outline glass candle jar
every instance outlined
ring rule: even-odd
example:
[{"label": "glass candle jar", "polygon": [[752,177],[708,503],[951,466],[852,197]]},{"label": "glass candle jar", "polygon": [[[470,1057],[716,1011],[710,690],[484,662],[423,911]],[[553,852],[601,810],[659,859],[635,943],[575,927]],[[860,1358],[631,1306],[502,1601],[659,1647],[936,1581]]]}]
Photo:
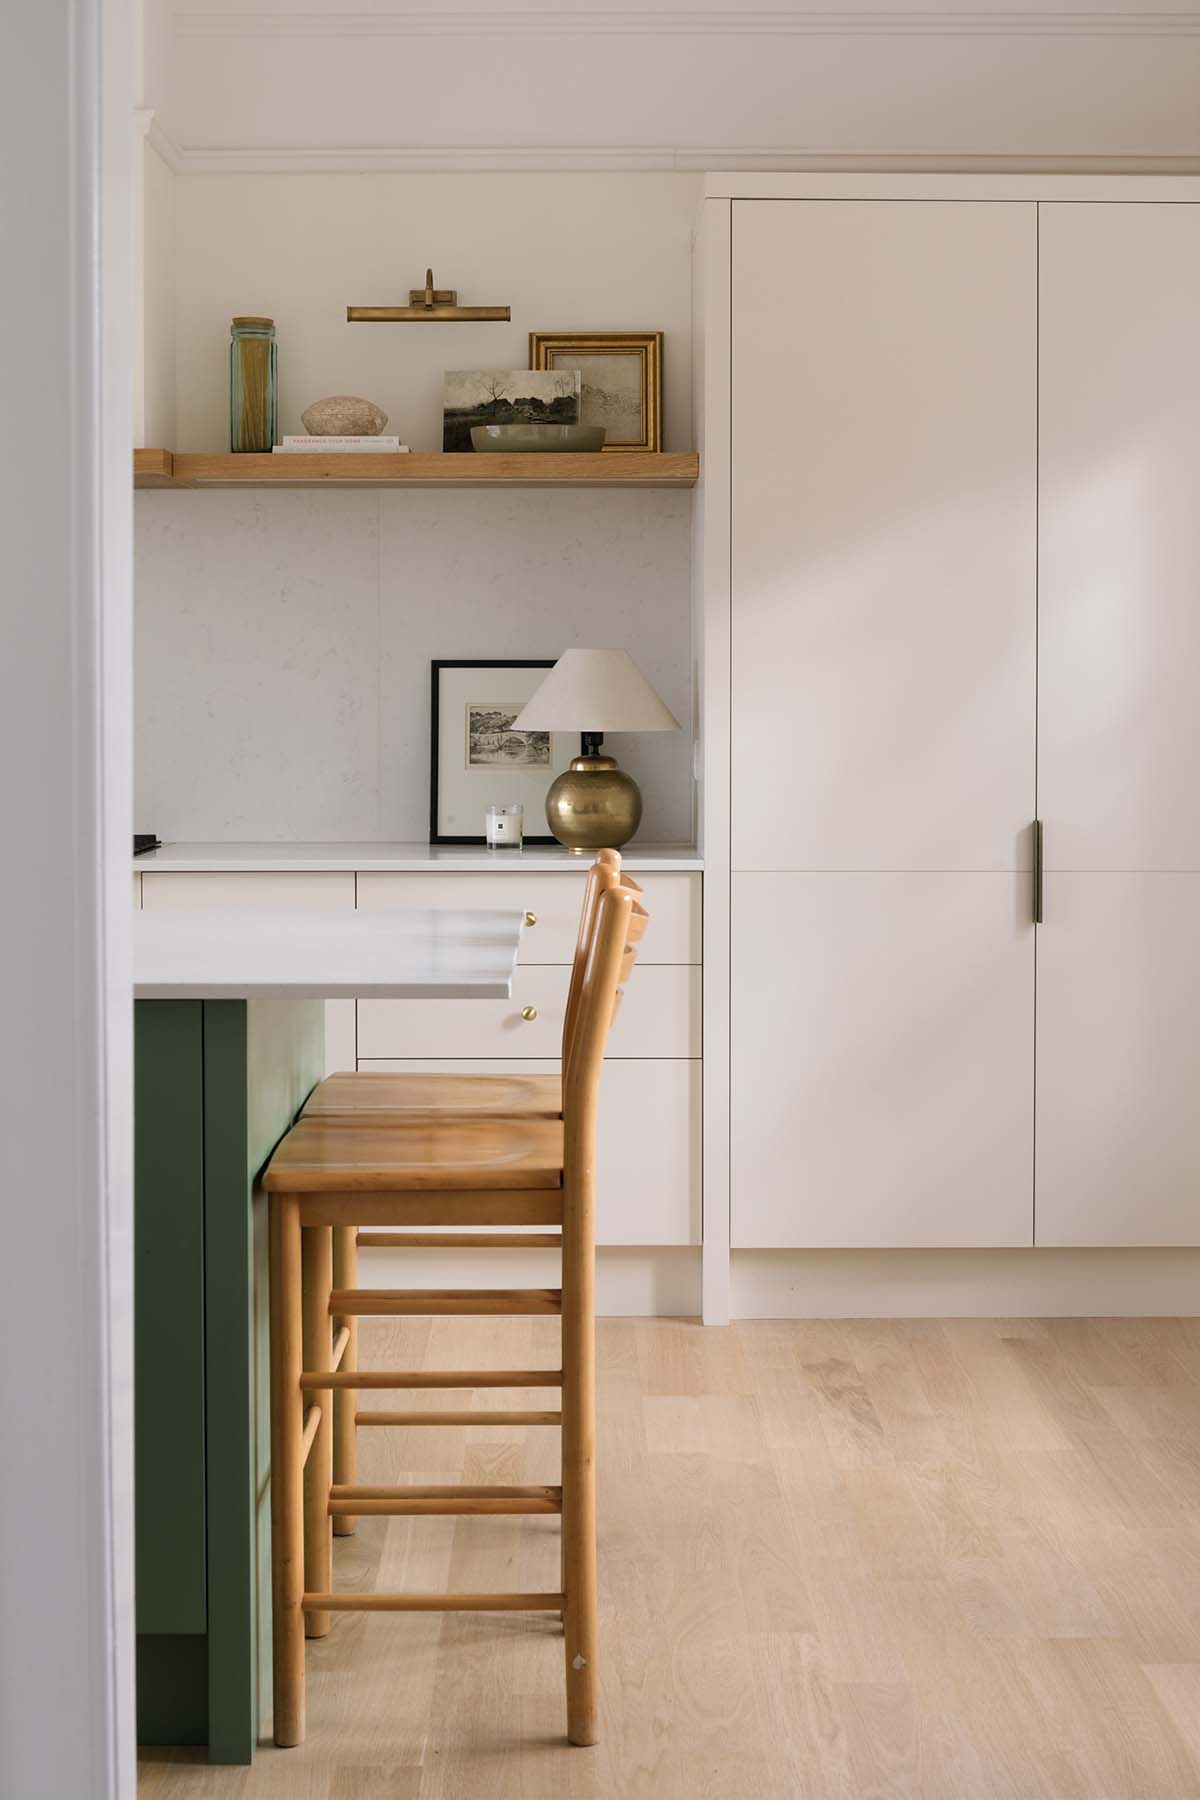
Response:
[{"label": "glass candle jar", "polygon": [[230,447],[233,452],[270,452],[275,444],[277,421],[277,349],[273,319],[258,317],[235,317],[232,321],[230,355]]},{"label": "glass candle jar", "polygon": [[520,803],[508,806],[490,806],[485,816],[485,831],[487,846],[492,849],[514,847],[521,848],[523,840],[523,807]]}]

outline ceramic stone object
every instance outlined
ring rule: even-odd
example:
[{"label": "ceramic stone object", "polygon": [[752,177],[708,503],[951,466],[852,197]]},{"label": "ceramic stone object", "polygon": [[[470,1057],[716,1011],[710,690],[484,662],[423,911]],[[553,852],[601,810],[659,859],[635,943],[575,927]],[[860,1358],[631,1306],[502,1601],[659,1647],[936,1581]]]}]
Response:
[{"label": "ceramic stone object", "polygon": [[387,424],[387,415],[373,403],[360,397],[338,395],[324,398],[313,403],[301,415],[306,431],[312,436],[342,436],[379,435]]}]

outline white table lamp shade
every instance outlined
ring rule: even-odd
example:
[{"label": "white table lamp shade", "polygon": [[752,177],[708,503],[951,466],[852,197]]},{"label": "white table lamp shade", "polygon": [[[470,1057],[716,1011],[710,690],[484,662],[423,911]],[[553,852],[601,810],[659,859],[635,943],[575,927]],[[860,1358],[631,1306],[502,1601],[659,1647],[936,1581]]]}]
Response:
[{"label": "white table lamp shade", "polygon": [[512,723],[512,730],[607,732],[629,732],[680,729],[679,723],[624,650],[575,648],[566,650]]}]

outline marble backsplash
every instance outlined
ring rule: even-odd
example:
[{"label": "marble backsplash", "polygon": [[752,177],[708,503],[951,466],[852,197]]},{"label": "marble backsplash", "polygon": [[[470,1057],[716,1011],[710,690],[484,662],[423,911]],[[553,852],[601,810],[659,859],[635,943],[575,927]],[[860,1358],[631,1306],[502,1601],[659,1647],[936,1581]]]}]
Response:
[{"label": "marble backsplash", "polygon": [[424,840],[428,831],[430,660],[451,657],[552,658],[571,645],[625,647],[686,728],[678,733],[612,738],[612,749],[642,785],[645,804],[641,841],[684,842],[692,837],[692,657],[690,607],[690,494],[666,491],[141,493],[136,498],[136,827],[172,840]]}]

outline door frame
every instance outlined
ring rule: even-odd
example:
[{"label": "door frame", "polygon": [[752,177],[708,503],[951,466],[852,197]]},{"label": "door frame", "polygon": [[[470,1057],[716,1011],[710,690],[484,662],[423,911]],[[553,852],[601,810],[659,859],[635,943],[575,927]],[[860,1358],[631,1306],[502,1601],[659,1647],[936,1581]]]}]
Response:
[{"label": "door frame", "polygon": [[0,1316],[0,1429],[29,1479],[0,1486],[0,1579],[10,1611],[0,1651],[0,1786],[8,1792],[129,1800],[135,1788],[132,1523],[131,903],[131,518],[133,19],[131,0],[47,0],[25,9],[0,116],[0,205],[23,252],[5,261],[8,401],[19,426],[0,442],[0,522],[15,596],[15,653],[0,661],[0,756],[10,775],[6,827],[12,858],[2,894],[10,960],[0,1061],[9,1279]]}]

